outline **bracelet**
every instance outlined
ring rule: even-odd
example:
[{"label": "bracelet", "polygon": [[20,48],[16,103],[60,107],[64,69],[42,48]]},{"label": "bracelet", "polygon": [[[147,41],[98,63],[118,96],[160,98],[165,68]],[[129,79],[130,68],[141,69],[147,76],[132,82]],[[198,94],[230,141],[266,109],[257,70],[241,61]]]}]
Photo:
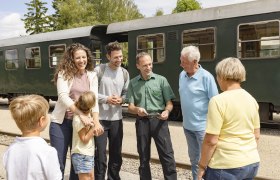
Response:
[{"label": "bracelet", "polygon": [[203,166],[200,162],[198,165],[199,168],[204,170],[205,171],[207,167],[208,166]]}]

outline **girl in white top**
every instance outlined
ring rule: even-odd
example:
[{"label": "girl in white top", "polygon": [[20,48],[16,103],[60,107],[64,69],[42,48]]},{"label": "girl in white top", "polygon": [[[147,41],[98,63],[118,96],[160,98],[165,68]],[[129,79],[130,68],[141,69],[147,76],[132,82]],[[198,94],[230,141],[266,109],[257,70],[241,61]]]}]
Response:
[{"label": "girl in white top", "polygon": [[[79,180],[83,180],[94,179],[93,169],[94,167],[94,140],[93,136],[96,135],[94,131],[94,126],[86,125],[82,122],[80,116],[76,113],[73,118],[73,136],[71,156],[73,165],[75,172],[79,176]],[[75,105],[81,112],[91,118],[93,117],[92,109],[95,106],[96,100],[94,93],[90,91],[82,93]]]}]

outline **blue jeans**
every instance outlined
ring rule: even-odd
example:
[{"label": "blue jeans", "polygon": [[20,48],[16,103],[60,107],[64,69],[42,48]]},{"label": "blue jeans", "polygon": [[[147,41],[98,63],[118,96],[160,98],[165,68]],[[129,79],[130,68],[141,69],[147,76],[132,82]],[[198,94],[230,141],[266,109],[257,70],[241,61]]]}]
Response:
[{"label": "blue jeans", "polygon": [[[60,163],[60,168],[62,173],[62,177],[64,177],[64,173],[68,148],[71,150],[72,146],[72,135],[73,133],[72,120],[64,119],[63,123],[61,124],[51,122],[49,130],[50,140],[51,146],[52,146],[57,150],[59,163]],[[76,174],[75,173],[71,162],[70,178],[68,179],[73,180],[78,180],[78,175]]]},{"label": "blue jeans", "polygon": [[205,180],[211,180],[215,179],[224,180],[253,180],[255,176],[256,176],[258,171],[259,163],[254,163],[249,165],[237,168],[227,169],[213,169],[209,167],[208,166],[204,177]]},{"label": "blue jeans", "polygon": [[192,171],[192,175],[194,180],[197,180],[198,167],[198,163],[200,159],[201,148],[205,133],[205,131],[191,131],[184,128],[184,132],[187,140],[188,150],[188,152],[191,164]]}]

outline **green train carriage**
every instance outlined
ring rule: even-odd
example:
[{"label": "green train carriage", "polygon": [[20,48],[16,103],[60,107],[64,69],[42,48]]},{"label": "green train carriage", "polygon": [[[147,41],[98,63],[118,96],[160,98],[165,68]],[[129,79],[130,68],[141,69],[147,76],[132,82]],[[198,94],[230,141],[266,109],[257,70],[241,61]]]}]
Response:
[{"label": "green train carriage", "polygon": [[47,99],[57,100],[57,94],[55,85],[51,81],[53,78],[55,68],[66,49],[71,44],[77,42],[83,44],[91,49],[95,48],[96,52],[92,55],[98,59],[104,50],[98,48],[102,47],[100,42],[94,35],[90,36],[91,33],[99,36],[106,31],[106,26],[101,25],[99,26],[91,26],[64,30],[45,33],[8,39],[0,40],[0,97],[11,99],[16,96],[24,94],[38,94],[42,95]]},{"label": "green train carriage", "polygon": [[107,30],[107,35],[114,37],[127,37],[129,57],[128,69],[132,78],[138,74],[135,63],[135,57],[138,52],[147,51],[152,55],[154,63],[154,72],[164,75],[170,83],[177,97],[174,102],[176,109],[172,117],[181,119],[180,114],[180,104],[178,90],[178,79],[179,73],[183,70],[180,66],[180,52],[183,47],[189,45],[195,45],[199,47],[202,56],[200,64],[215,76],[215,67],[217,62],[227,57],[239,57],[247,70],[247,80],[241,85],[247,90],[256,98],[260,105],[260,113],[262,121],[272,120],[272,112],[279,112],[280,98],[280,45],[279,32],[280,2],[276,0],[268,0],[266,1],[257,1],[205,9],[175,14],[109,24]]}]

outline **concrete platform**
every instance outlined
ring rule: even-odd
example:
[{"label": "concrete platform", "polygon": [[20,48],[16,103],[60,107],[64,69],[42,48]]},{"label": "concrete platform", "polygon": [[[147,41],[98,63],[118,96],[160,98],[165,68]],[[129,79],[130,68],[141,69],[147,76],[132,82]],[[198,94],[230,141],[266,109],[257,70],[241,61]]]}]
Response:
[{"label": "concrete platform", "polygon": [[[271,179],[280,180],[280,153],[279,149],[280,145],[280,138],[279,133],[273,134],[268,134],[267,131],[261,131],[261,136],[259,144],[259,151],[261,158],[261,162],[259,171],[257,177],[263,177],[267,179]],[[189,159],[187,153],[187,146],[181,123],[177,122],[170,122],[169,124],[173,147],[175,154],[175,158],[176,162],[190,164]],[[137,155],[136,144],[135,126],[134,119],[130,118],[126,118],[124,121],[124,129],[123,152]],[[16,133],[20,134],[20,132],[16,126],[15,122],[12,119],[9,112],[6,107],[0,107],[0,132]],[[157,152],[153,142],[152,146],[152,150],[151,154],[152,158],[158,159]],[[49,139],[49,135],[48,128],[42,133],[42,137]],[[134,177],[129,179],[140,179],[137,175],[131,175]],[[123,172],[125,177],[130,173]],[[0,169],[2,165],[2,160],[0,160]]]}]

